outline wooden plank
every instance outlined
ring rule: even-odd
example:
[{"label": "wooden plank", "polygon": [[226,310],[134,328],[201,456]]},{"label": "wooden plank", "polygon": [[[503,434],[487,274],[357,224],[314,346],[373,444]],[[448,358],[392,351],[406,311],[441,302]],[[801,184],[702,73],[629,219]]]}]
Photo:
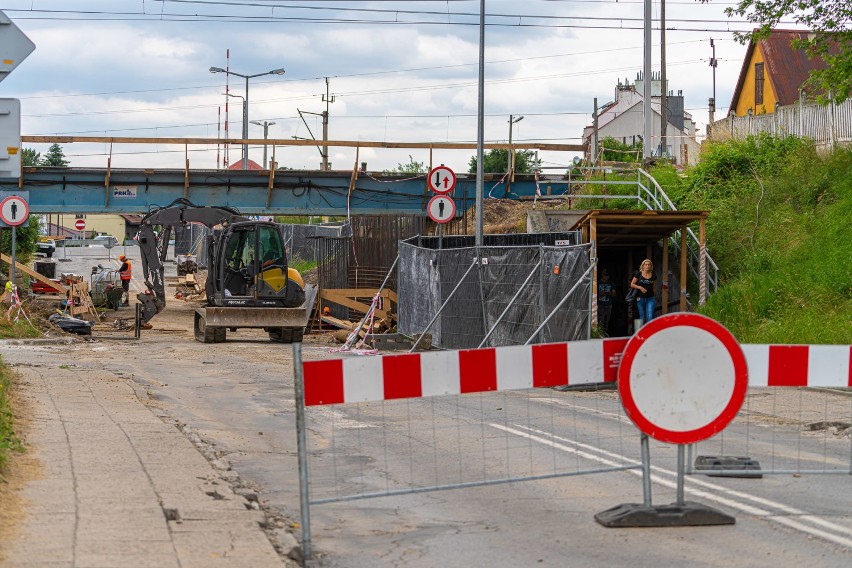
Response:
[{"label": "wooden plank", "polygon": [[[377,292],[377,288],[336,288],[324,290],[326,291],[353,298],[373,298]],[[383,289],[380,296],[389,299],[396,304],[398,298],[396,293],[392,290],[388,289]]]},{"label": "wooden plank", "polygon": [[[65,144],[79,142],[106,144],[150,144],[201,145],[234,144],[298,146],[316,146],[315,140],[276,139],[249,139],[187,138],[120,137],[78,136],[29,136],[21,136],[22,142],[50,144],[54,143]],[[469,150],[478,148],[475,143],[431,142],[384,142],[337,140],[323,140],[323,146],[344,147],[418,149],[446,149]],[[532,142],[510,144],[504,143],[484,143],[484,149],[526,149],[535,150],[581,152],[586,150],[586,146],[581,144],[563,144]]]},{"label": "wooden plank", "polygon": [[347,321],[338,319],[331,316],[324,315],[320,317],[321,321],[328,324],[338,328],[343,329],[350,330],[354,328],[356,324],[352,322]]},{"label": "wooden plank", "polygon": [[[319,296],[321,299],[347,307],[366,314],[370,310],[370,305],[353,300],[343,295],[335,293],[337,291],[325,290],[321,290]],[[375,315],[381,319],[386,319],[391,317],[389,313],[383,310],[375,309]]]},{"label": "wooden plank", "polygon": [[[68,288],[47,278],[26,266],[16,261],[16,269],[21,271],[29,275],[39,281],[62,293],[67,293]],[[0,254],[0,259],[11,265],[12,258],[5,254]]]}]

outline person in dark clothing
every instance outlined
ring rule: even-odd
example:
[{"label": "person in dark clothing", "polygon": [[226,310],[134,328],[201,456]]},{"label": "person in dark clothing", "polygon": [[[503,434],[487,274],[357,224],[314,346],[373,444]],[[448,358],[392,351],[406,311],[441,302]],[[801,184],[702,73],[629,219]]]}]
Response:
[{"label": "person in dark clothing", "polygon": [[597,298],[598,325],[602,335],[609,336],[609,323],[612,311],[613,301],[615,297],[616,293],[614,285],[610,280],[608,271],[605,268],[601,273],[601,277],[598,283]]},{"label": "person in dark clothing", "polygon": [[655,285],[656,277],[653,273],[653,265],[651,259],[644,259],[640,265],[639,271],[635,272],[630,284],[631,288],[638,290],[637,304],[639,315],[643,325],[647,324],[654,316],[655,311],[656,295]]}]

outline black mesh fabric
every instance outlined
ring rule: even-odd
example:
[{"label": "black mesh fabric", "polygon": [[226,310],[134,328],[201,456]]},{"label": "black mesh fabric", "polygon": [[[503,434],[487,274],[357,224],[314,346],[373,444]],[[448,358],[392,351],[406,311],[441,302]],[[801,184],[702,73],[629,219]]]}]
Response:
[{"label": "black mesh fabric", "polygon": [[[416,237],[399,243],[399,331],[408,336],[427,331],[432,334],[432,345],[455,349],[477,347],[492,327],[486,346],[516,345],[525,343],[575,285],[575,289],[532,342],[541,343],[587,339],[589,335],[591,276],[587,271],[590,266],[590,245],[547,246],[543,244],[524,246],[487,246],[437,249],[430,247],[432,240]],[[540,242],[578,242],[573,239],[542,238]],[[428,331],[427,326],[446,301],[446,305]]]}]

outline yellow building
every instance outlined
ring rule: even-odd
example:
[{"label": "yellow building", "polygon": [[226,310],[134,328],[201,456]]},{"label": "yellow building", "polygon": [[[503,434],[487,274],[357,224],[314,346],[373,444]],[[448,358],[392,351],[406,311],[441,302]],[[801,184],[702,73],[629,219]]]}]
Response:
[{"label": "yellow building", "polygon": [[793,104],[799,100],[799,93],[808,78],[810,71],[827,67],[820,57],[809,59],[805,51],[793,48],[792,42],[797,39],[807,39],[811,32],[790,30],[773,30],[769,37],[749,44],[732,99],[729,111],[741,117],[750,114],[766,114],[774,112],[776,105],[785,106]]}]

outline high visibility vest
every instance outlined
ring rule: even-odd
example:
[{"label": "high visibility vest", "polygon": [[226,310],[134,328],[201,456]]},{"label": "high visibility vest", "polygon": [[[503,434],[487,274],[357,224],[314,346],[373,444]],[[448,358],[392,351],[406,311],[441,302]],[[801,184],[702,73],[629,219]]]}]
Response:
[{"label": "high visibility vest", "polygon": [[128,259],[122,264],[126,263],[127,267],[127,271],[120,271],[120,279],[124,281],[125,280],[132,280],[132,268],[131,263]]}]

